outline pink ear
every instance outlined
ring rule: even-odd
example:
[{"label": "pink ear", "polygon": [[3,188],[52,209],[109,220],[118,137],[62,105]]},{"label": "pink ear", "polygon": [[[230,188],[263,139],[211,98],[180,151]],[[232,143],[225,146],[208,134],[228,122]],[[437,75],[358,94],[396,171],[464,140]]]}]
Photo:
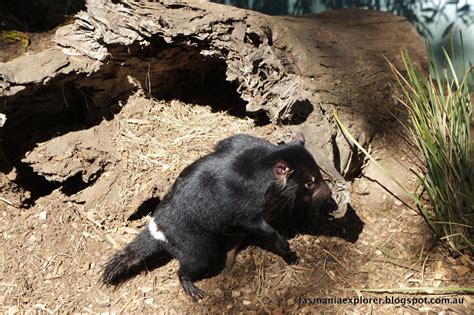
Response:
[{"label": "pink ear", "polygon": [[283,161],[279,161],[275,164],[274,169],[274,171],[277,176],[280,177],[288,177],[291,173],[292,171],[287,163]]},{"label": "pink ear", "polygon": [[297,132],[294,137],[294,141],[297,141],[304,145],[305,143],[305,138],[302,132]]}]

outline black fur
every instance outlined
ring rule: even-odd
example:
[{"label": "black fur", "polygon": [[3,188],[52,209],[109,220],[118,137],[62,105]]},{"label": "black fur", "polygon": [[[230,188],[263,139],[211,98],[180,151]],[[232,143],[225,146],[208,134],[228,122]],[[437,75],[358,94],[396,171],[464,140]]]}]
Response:
[{"label": "black fur", "polygon": [[153,214],[153,220],[166,237],[166,242],[154,239],[147,228],[140,233],[136,239],[110,259],[105,268],[102,279],[105,284],[118,284],[127,278],[127,274],[137,266],[152,258],[168,254],[178,259],[180,266],[178,273],[184,291],[194,300],[203,298],[204,294],[192,282],[216,275],[223,269],[228,251],[238,243],[233,236],[243,235],[258,239],[258,244],[281,257],[288,263],[296,263],[297,255],[291,251],[287,239],[270,225],[286,211],[291,211],[295,202],[306,202],[309,206],[324,203],[334,206],[329,188],[322,179],[319,168],[311,155],[304,146],[304,137],[299,133],[293,142],[277,146],[263,139],[247,135],[238,135],[222,140],[217,144],[214,152],[199,159],[184,169],[169,192],[163,199]]}]

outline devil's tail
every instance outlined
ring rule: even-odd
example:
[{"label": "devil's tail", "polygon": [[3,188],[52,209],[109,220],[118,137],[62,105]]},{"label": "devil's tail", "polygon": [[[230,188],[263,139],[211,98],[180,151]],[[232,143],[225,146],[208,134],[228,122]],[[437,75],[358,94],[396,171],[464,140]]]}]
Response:
[{"label": "devil's tail", "polygon": [[[101,278],[102,282],[108,285],[118,285],[135,275],[147,267],[145,263],[151,258],[159,260],[160,257],[152,257],[155,256],[162,256],[167,257],[169,256],[165,250],[164,242],[153,237],[148,229],[144,229],[134,240],[123,249],[116,253],[106,264]],[[160,254],[161,251],[163,255]]]}]

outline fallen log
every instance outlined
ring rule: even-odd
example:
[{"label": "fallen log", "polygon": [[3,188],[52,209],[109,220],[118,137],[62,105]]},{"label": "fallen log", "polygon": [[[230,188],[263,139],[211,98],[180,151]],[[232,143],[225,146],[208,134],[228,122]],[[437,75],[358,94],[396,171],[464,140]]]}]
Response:
[{"label": "fallen log", "polygon": [[[274,17],[250,11],[202,1],[162,1],[158,2],[87,0],[87,10],[76,15],[75,23],[58,28],[55,39],[58,46],[33,56],[25,56],[0,65],[0,112],[7,116],[6,124],[0,129],[3,148],[10,159],[17,160],[27,156],[24,162],[32,166],[36,173],[55,178],[64,174],[77,174],[82,163],[75,163],[74,172],[52,169],[51,165],[37,163],[35,157],[27,154],[39,142],[72,129],[66,126],[58,127],[58,121],[79,121],[90,127],[120,111],[120,102],[133,92],[141,88],[157,98],[197,99],[203,97],[237,103],[243,100],[246,112],[264,113],[272,123],[297,125],[305,133],[309,147],[333,182],[342,210],[348,202],[349,187],[345,181],[360,172],[363,160],[337,128],[332,115],[335,109],[357,139],[367,146],[375,135],[384,133],[388,121],[392,119],[388,113],[397,106],[393,79],[386,59],[401,66],[400,49],[406,49],[419,64],[425,64],[425,46],[412,25],[404,18],[381,12],[364,10],[343,10],[298,17]],[[38,121],[43,114],[47,119]]]}]

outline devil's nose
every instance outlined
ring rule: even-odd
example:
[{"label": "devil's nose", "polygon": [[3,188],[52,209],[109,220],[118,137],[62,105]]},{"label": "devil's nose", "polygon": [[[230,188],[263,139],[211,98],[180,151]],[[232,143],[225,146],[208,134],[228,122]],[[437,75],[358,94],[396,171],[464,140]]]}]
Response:
[{"label": "devil's nose", "polygon": [[320,200],[323,200],[330,199],[332,195],[332,193],[329,187],[326,183],[323,182],[319,184],[314,193],[314,197]]}]

